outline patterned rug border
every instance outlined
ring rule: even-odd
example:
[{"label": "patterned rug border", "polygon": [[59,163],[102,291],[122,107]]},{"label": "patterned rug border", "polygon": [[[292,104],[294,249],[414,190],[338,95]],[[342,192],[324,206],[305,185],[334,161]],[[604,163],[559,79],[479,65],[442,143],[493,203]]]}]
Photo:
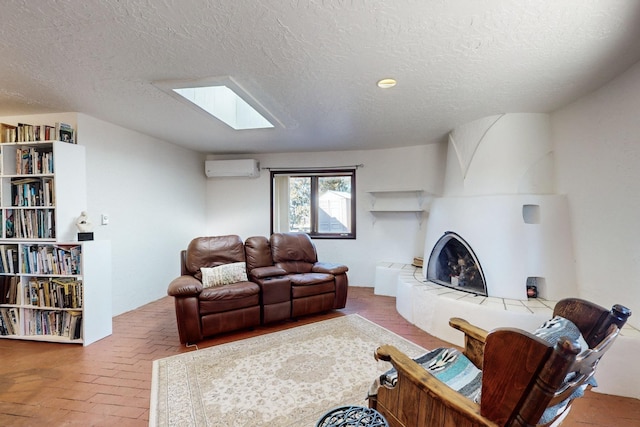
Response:
[{"label": "patterned rug border", "polygon": [[[202,363],[203,360],[210,360],[208,356],[224,355],[225,358],[241,359],[249,356],[253,353],[265,352],[269,347],[285,341],[289,342],[296,339],[302,339],[310,335],[320,333],[324,330],[339,330],[346,328],[354,328],[357,333],[377,342],[377,346],[390,343],[398,347],[402,351],[413,357],[423,354],[426,350],[393,332],[357,314],[350,314],[287,329],[201,349],[164,358],[153,361],[149,426],[163,426],[172,424],[167,422],[169,415],[162,411],[160,403],[161,396],[161,376],[167,376],[166,370],[168,366],[173,365],[187,366],[186,372],[190,364]],[[391,366],[385,362],[374,362],[382,367],[376,370],[382,373]],[[198,418],[194,421],[196,425],[210,425],[205,415],[204,419]],[[205,408],[199,405],[197,409],[191,411],[205,414]],[[374,360],[373,356],[375,348],[371,348],[367,356]],[[366,388],[361,391],[363,400],[366,393]],[[192,406],[202,402],[191,402]],[[195,394],[199,397],[200,389]],[[376,377],[372,374],[371,381]],[[163,387],[168,390],[168,384]],[[168,398],[165,392],[164,399]]]}]

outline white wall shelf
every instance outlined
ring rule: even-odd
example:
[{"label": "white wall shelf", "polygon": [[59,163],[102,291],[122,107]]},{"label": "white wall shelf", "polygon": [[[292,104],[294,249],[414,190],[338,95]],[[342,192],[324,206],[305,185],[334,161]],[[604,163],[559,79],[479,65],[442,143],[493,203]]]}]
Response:
[{"label": "white wall shelf", "polygon": [[425,208],[425,199],[433,197],[432,193],[427,192],[423,189],[415,188],[388,188],[386,189],[373,189],[364,191],[371,196],[371,205],[368,210],[374,217],[373,222],[375,225],[376,219],[376,215],[383,214],[396,214],[413,213],[421,226],[424,214],[429,210]]}]

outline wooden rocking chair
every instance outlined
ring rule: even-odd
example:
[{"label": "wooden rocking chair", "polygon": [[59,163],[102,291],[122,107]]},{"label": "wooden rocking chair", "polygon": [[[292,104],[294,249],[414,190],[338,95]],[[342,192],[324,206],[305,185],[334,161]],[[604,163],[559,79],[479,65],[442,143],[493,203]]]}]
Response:
[{"label": "wooden rocking chair", "polygon": [[[449,325],[465,333],[465,347],[463,354],[482,371],[480,403],[476,403],[448,386],[429,373],[426,369],[392,346],[386,345],[376,349],[375,359],[390,361],[397,372],[397,379],[394,388],[379,387],[377,395],[369,398],[369,406],[379,411],[387,420],[391,427],[472,426],[515,426],[558,425],[568,413],[573,395],[580,387],[584,388],[593,375],[598,361],[610,347],[631,313],[625,306],[615,305],[610,311],[587,301],[572,298],[557,302],[553,314],[569,320],[578,327],[589,349],[581,349],[579,343],[565,337],[552,344],[531,333],[511,328],[501,328],[488,332],[458,318],[451,319]],[[565,402],[566,406],[545,424],[538,424],[546,410]]]}]

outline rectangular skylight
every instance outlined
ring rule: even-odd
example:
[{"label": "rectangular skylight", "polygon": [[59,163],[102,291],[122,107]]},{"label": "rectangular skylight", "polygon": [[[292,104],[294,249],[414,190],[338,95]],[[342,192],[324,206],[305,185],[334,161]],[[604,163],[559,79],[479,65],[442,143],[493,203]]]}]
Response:
[{"label": "rectangular skylight", "polygon": [[255,129],[272,128],[275,126],[270,122],[229,87],[222,85],[216,86],[191,87],[183,88],[172,88],[173,91],[225,123],[236,130]]}]

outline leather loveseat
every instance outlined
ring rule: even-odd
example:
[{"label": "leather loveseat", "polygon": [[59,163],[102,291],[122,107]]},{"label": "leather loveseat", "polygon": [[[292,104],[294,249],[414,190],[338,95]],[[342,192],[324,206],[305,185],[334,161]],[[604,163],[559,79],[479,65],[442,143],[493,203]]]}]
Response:
[{"label": "leather loveseat", "polygon": [[[316,249],[308,235],[303,233],[277,233],[268,238],[261,236],[250,237],[243,243],[238,235],[194,238],[186,250],[181,251],[181,276],[169,283],[168,294],[174,298],[180,341],[184,344],[195,343],[207,337],[222,333],[345,307],[348,288],[347,267],[343,265],[318,262]],[[237,276],[239,265],[243,267],[242,276]],[[213,280],[209,275],[215,272]],[[211,284],[208,288],[203,282]]]}]

